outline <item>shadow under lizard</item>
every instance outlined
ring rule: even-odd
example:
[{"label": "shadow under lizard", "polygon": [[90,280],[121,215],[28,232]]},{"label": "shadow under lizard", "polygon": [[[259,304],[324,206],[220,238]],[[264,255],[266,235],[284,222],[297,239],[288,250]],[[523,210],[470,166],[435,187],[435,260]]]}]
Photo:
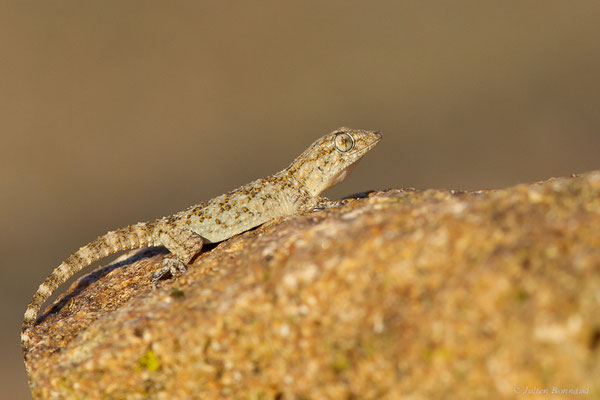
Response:
[{"label": "shadow under lizard", "polygon": [[162,268],[153,274],[153,281],[169,273],[173,276],[186,270],[186,265],[201,251],[203,244],[219,242],[260,225],[275,218],[287,216],[329,204],[329,200],[320,196],[321,193],[344,180],[359,160],[381,140],[382,136],[380,132],[340,128],[318,139],[285,169],[271,176],[256,180],[230,192],[193,206],[184,211],[149,222],[142,222],[109,232],[84,246],[74,253],[56,268],[38,288],[25,312],[21,333],[21,344],[25,355],[31,346],[30,331],[34,325],[41,307],[60,285],[84,268],[98,260],[121,251],[150,246],[165,246],[173,256],[165,259]]}]

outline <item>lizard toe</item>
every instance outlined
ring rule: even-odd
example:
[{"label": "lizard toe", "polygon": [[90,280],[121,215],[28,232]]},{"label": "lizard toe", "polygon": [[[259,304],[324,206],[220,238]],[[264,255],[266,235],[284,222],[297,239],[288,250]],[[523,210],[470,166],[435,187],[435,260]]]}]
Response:
[{"label": "lizard toe", "polygon": [[174,258],[165,258],[163,261],[163,266],[152,274],[151,281],[155,282],[161,280],[175,277],[181,273],[185,272],[187,269],[185,264],[179,260]]}]

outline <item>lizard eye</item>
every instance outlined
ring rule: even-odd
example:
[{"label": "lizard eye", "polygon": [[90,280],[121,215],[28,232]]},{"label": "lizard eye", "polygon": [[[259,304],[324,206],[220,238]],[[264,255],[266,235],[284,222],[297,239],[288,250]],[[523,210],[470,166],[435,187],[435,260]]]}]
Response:
[{"label": "lizard eye", "polygon": [[354,146],[354,141],[351,135],[350,135],[346,133],[341,133],[337,135],[336,136],[334,140],[334,141],[336,149],[340,151],[341,152],[347,152],[351,150]]}]

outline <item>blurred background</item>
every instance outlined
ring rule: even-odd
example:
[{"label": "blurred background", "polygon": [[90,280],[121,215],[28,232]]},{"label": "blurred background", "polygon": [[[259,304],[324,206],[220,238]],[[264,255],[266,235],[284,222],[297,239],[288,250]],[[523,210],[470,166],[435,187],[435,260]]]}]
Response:
[{"label": "blurred background", "polygon": [[340,126],[382,130],[385,138],[345,182],[327,194],[334,198],[365,190],[403,187],[469,189],[497,188],[600,168],[600,1],[411,1],[195,2],[123,1],[74,2],[8,1],[0,2],[0,149],[1,277],[0,385],[5,399],[29,397],[19,343],[19,330],[23,311],[40,282],[70,253],[110,229],[172,213],[283,168],[317,138]]}]

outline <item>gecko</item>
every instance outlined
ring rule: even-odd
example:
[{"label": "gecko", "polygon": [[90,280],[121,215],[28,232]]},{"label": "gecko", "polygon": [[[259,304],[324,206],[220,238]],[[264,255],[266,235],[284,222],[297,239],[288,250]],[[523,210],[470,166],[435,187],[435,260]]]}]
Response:
[{"label": "gecko", "polygon": [[43,305],[59,286],[84,268],[101,259],[121,251],[152,246],[165,246],[171,255],[165,258],[161,267],[151,276],[154,282],[169,274],[173,277],[186,271],[186,266],[201,250],[204,244],[220,242],[274,219],[335,204],[320,194],[346,178],[358,161],[381,140],[382,135],[379,131],[359,130],[342,127],[318,139],[286,168],[268,177],[256,180],[227,193],[169,216],[146,222],[142,222],[109,232],[80,248],[57,267],[37,289],[25,312],[21,332],[21,344],[25,355],[31,346],[30,332],[37,320],[38,313]]}]

